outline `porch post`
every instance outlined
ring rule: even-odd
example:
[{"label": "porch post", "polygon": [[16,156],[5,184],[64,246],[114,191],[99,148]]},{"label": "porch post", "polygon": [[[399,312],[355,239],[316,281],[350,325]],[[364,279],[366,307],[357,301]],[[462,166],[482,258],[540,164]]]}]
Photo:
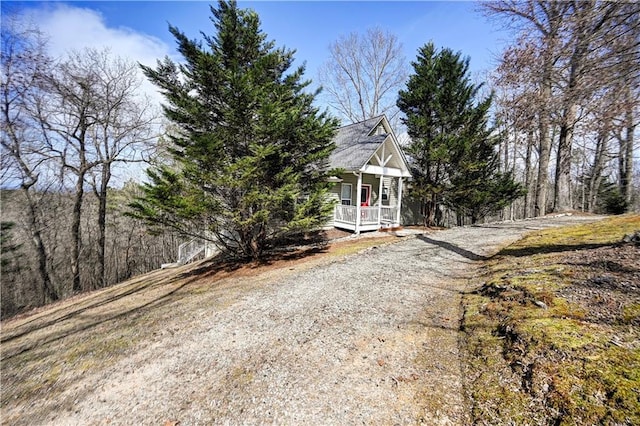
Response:
[{"label": "porch post", "polygon": [[362,178],[362,172],[359,172],[358,175],[357,185],[356,200],[356,214],[355,231],[356,235],[360,233],[361,215],[361,200]]},{"label": "porch post", "polygon": [[396,213],[397,217],[396,219],[397,225],[401,225],[401,212],[402,198],[403,182],[403,178],[399,176],[398,181],[398,194],[397,211]]},{"label": "porch post", "polygon": [[385,146],[383,142],[382,147],[381,160],[380,165],[382,170],[380,175],[378,195],[378,214],[377,225],[380,229],[381,221],[382,199],[382,195],[384,175],[384,168],[386,163],[385,160]]},{"label": "porch post", "polygon": [[381,224],[381,220],[382,200],[382,195],[383,185],[384,175],[382,174],[381,173],[380,178],[378,194],[378,226],[379,228]]}]

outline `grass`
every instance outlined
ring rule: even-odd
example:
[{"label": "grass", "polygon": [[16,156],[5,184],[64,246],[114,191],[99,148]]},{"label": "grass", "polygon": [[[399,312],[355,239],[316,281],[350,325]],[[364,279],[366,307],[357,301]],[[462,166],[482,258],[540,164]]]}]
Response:
[{"label": "grass", "polygon": [[[535,232],[502,251],[485,265],[483,277],[484,281],[478,289],[464,297],[463,350],[465,357],[466,392],[474,424],[543,424],[566,425],[601,424],[640,424],[640,332],[637,327],[640,311],[637,293],[613,295],[614,289],[595,288],[603,298],[617,297],[616,302],[624,305],[619,313],[612,312],[613,321],[597,320],[590,305],[564,295],[573,294],[590,295],[588,291],[580,293],[584,283],[602,275],[603,267],[617,260],[602,261],[600,250],[616,248],[624,235],[640,229],[640,216],[627,215],[608,219],[596,223]],[[630,246],[631,256],[635,256],[637,249]],[[622,283],[629,276],[620,274]]]}]

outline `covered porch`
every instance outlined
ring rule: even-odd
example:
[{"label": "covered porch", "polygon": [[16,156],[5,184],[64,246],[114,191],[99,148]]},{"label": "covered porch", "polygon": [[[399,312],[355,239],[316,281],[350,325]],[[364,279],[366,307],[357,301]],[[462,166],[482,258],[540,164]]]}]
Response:
[{"label": "covered porch", "polygon": [[396,228],[401,226],[401,205],[403,189],[403,183],[406,173],[400,169],[368,164],[358,172],[345,173],[340,180],[339,202],[334,209],[333,226],[355,232],[378,230],[382,228]]}]

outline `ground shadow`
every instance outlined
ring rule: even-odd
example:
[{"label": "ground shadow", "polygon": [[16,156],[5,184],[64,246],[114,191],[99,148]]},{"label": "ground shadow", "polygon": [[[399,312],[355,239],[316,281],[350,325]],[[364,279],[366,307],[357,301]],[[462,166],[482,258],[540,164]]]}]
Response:
[{"label": "ground shadow", "polygon": [[467,259],[474,261],[481,261],[489,259],[489,257],[479,255],[470,251],[450,243],[429,238],[425,235],[419,235],[417,238],[425,243],[432,244],[457,254]]},{"label": "ground shadow", "polygon": [[[100,317],[96,320],[92,321],[87,321],[83,324],[62,331],[57,333],[54,332],[42,338],[36,339],[30,343],[2,353],[2,361],[5,362],[19,355],[34,349],[37,347],[41,347],[93,328],[107,322],[116,321],[144,311],[153,308],[157,308],[177,300],[176,295],[182,289],[188,285],[184,283],[179,286],[164,294],[147,302],[123,311]],[[26,333],[21,333],[22,336],[35,330],[30,330]],[[53,323],[60,322],[55,320]],[[46,327],[37,327],[41,329]]]},{"label": "ground shadow", "polygon": [[[145,284],[146,278],[137,276],[127,289],[127,283],[121,283],[126,289],[113,288],[114,293],[104,293],[96,295],[98,300],[90,301],[85,305],[65,307],[52,312],[54,316],[58,310],[62,310],[61,315],[49,319],[35,318],[22,324],[12,333],[3,333],[0,343],[5,344],[27,336],[38,331],[50,328],[57,328],[58,330],[12,350],[3,350],[2,360],[5,361],[39,346],[48,344],[87,330],[109,321],[116,321],[125,317],[174,302],[182,298],[180,292],[192,284],[203,279],[225,278],[224,273],[230,274],[242,268],[247,267],[251,270],[280,263],[302,259],[326,251],[328,246],[324,245],[309,248],[269,253],[259,262],[250,262],[219,257],[214,257],[187,271],[170,276],[148,277],[149,283]],[[96,318],[92,311],[143,292],[174,284],[182,280],[182,283],[150,300],[142,298],[141,303],[124,309],[119,309],[115,312]],[[80,324],[71,324],[76,319]]]},{"label": "ground shadow", "polygon": [[[129,284],[131,287],[121,292],[116,292],[120,289],[115,287],[97,297],[95,301],[87,304],[78,306],[61,315],[48,320],[38,321],[41,317],[36,315],[32,320],[26,321],[16,328],[23,331],[4,334],[0,340],[1,343],[6,343],[34,332],[57,324],[66,321],[71,320],[84,314],[93,309],[101,307],[141,292],[152,289],[159,285],[166,285],[172,283],[175,278],[155,280],[158,278],[149,277],[150,284],[145,285],[140,283],[144,278],[137,277],[133,283]],[[64,311],[70,308],[66,306],[52,311],[50,315],[54,316],[59,311]],[[119,285],[127,286],[126,282]]]},{"label": "ground shadow", "polygon": [[612,243],[593,243],[589,244],[554,244],[530,247],[514,248],[507,247],[499,252],[498,255],[502,256],[523,257],[541,254],[559,253],[571,251],[580,251],[612,246]]},{"label": "ground shadow", "polygon": [[286,249],[267,253],[261,259],[257,261],[219,256],[203,262],[196,268],[194,268],[179,275],[180,279],[191,277],[195,277],[199,279],[212,277],[222,272],[231,273],[242,268],[247,268],[253,270],[262,267],[276,265],[274,264],[299,260],[319,254],[327,251],[329,246],[326,244],[300,249]]}]

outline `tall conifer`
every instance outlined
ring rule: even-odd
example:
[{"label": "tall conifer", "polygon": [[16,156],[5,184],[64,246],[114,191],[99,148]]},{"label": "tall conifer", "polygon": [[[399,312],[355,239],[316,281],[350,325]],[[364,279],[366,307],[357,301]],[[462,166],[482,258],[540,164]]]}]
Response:
[{"label": "tall conifer", "polygon": [[426,226],[437,225],[437,215],[442,205],[454,209],[458,214],[459,220],[468,215],[474,222],[489,213],[496,211],[523,194],[520,188],[508,174],[501,174],[498,169],[497,153],[494,148],[498,140],[492,134],[493,130],[488,125],[488,116],[492,98],[479,99],[479,91],[483,86],[472,84],[469,77],[469,57],[465,58],[449,49],[436,50],[432,42],[419,49],[417,60],[413,62],[414,74],[410,75],[406,88],[399,93],[398,106],[405,115],[404,121],[412,141],[407,151],[412,160],[412,194],[422,200]]},{"label": "tall conifer", "polygon": [[178,130],[169,136],[175,167],[160,167],[148,171],[150,182],[145,185],[145,196],[133,205],[136,214],[152,222],[169,225],[183,233],[211,240],[224,250],[239,257],[258,258],[276,241],[291,234],[311,229],[325,222],[332,208],[326,196],[328,190],[327,175],[328,158],[334,147],[331,139],[339,123],[312,105],[315,95],[303,92],[310,82],[302,80],[303,66],[290,72],[294,51],[274,47],[261,30],[258,16],[254,11],[238,9],[235,1],[220,1],[217,8],[211,7],[215,36],[202,33],[203,41],[190,40],[174,26],[168,28],[176,39],[183,61],[178,64],[168,58],[158,62],[156,69],[141,66],[145,74],[165,95],[164,114]]}]

